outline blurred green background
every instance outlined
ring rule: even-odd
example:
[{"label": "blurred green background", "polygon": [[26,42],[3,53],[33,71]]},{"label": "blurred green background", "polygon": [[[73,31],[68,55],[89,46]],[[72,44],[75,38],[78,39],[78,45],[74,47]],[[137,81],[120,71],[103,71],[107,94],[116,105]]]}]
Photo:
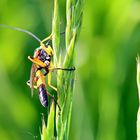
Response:
[{"label": "blurred green background", "polygon": [[[70,140],[136,140],[136,117],[138,105],[138,99],[136,83],[136,57],[140,50],[140,1],[138,0],[85,0],[84,7],[83,26],[82,24],[81,33],[76,48],[76,54],[75,63],[76,69],[75,91],[73,101],[73,108],[70,133]],[[39,45],[37,41],[26,34],[4,28],[0,28],[0,140],[29,140],[40,139],[41,120],[42,114],[47,112],[40,104],[37,93],[31,99],[30,89],[26,86],[26,82],[29,78],[31,63],[27,58],[28,55],[33,55],[33,51]],[[0,23],[18,27],[29,30],[35,34],[41,39],[43,39],[51,33],[51,27],[53,8],[53,0],[16,0],[12,1],[8,0],[0,0]],[[61,31],[63,31],[66,23],[65,16],[65,0],[60,0],[61,27]],[[61,40],[65,40],[63,36]]]}]

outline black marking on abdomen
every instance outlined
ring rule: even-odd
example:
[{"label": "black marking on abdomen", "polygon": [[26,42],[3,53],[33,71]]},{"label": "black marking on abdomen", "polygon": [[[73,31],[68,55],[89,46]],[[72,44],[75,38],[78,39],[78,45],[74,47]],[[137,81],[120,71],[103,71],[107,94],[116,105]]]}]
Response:
[{"label": "black marking on abdomen", "polygon": [[45,90],[45,86],[46,85],[42,84],[38,87],[38,89],[40,101],[43,106],[47,108],[48,106],[48,97],[46,89]]}]

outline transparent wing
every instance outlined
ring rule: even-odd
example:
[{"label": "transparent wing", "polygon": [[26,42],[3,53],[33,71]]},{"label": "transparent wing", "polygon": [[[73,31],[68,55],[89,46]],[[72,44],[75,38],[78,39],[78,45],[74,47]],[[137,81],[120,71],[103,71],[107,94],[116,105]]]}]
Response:
[{"label": "transparent wing", "polygon": [[37,68],[36,68],[35,64],[32,64],[30,74],[30,84],[31,92],[31,96],[33,96],[34,85],[34,81],[35,73]]}]

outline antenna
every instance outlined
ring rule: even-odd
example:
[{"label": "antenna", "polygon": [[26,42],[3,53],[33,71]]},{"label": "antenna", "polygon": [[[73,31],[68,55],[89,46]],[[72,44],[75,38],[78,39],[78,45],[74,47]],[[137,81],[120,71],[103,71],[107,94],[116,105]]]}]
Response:
[{"label": "antenna", "polygon": [[41,41],[37,36],[30,32],[26,30],[16,27],[8,26],[9,25],[0,24],[0,27],[7,28],[14,30],[15,30],[26,33],[27,34],[31,36],[36,39],[40,44],[41,42]]}]

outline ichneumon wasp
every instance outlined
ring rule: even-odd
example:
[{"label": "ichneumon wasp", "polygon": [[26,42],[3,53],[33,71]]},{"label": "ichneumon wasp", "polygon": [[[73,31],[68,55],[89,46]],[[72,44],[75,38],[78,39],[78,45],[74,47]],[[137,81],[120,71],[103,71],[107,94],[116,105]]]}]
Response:
[{"label": "ichneumon wasp", "polygon": [[[74,68],[55,68],[53,65],[52,58],[54,54],[53,50],[49,42],[52,40],[52,34],[41,41],[37,36],[30,32],[26,30],[20,28],[8,26],[6,25],[0,24],[0,27],[8,28],[13,30],[17,30],[18,31],[23,32],[31,36],[35,39],[40,43],[40,47],[39,47],[34,51],[34,55],[32,56],[28,56],[28,59],[33,63],[31,67],[30,76],[30,80],[27,81],[27,85],[31,88],[31,92],[33,95],[33,88],[38,89],[39,97],[40,101],[43,106],[47,108],[48,106],[48,96],[52,97],[54,101],[57,105],[59,109],[60,110],[61,110],[59,105],[53,96],[49,93],[48,92],[46,88],[45,79],[46,74],[48,77],[48,86],[49,86],[57,92],[57,88],[55,87],[51,84],[51,80],[52,76],[51,77],[51,72],[55,70],[60,70],[73,71],[75,70],[75,66]],[[43,69],[45,72],[44,74],[42,71]],[[46,42],[48,43],[43,43]]]}]

